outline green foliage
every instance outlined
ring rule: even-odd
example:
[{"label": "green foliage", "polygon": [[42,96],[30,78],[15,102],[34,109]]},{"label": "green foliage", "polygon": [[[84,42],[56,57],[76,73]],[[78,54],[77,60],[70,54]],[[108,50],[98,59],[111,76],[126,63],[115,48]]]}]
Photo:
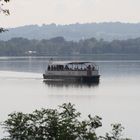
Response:
[{"label": "green foliage", "polygon": [[11,0],[4,0],[5,2],[9,2]]},{"label": "green foliage", "polygon": [[[11,0],[0,0],[0,13],[2,13],[6,15],[9,15],[10,14],[9,9],[7,9],[3,8],[5,2],[6,3],[10,1]],[[5,28],[0,28],[0,33],[3,32],[8,31],[4,29]]]},{"label": "green foliage", "polygon": [[30,114],[26,114],[19,112],[10,114],[8,119],[3,123],[3,126],[6,131],[9,135],[8,137],[3,139],[4,140],[130,140],[128,139],[122,139],[121,135],[122,133],[123,127],[119,124],[112,125],[113,127],[111,135],[107,133],[104,137],[102,136],[98,137],[96,133],[96,129],[102,126],[101,119],[99,116],[91,117],[91,115],[88,115],[88,119],[84,120],[81,119],[81,113],[77,112],[74,106],[70,103],[66,104],[65,103],[60,106],[59,105],[59,109],[46,109],[36,110],[32,113]]},{"label": "green foliage", "polygon": [[81,113],[77,112],[73,105],[70,103],[68,104],[64,104],[61,106],[59,106],[59,110],[53,109],[46,109],[36,110],[31,114],[24,114],[20,112],[10,114],[8,119],[3,124],[5,129],[9,134],[9,139],[22,140],[73,140],[78,140],[76,139],[83,140],[97,140],[97,136],[95,132],[96,129],[102,125],[100,121],[102,119],[98,116],[92,117],[89,115],[87,120],[81,121],[80,120],[79,121]]},{"label": "green foliage", "polygon": [[4,28],[0,28],[0,32],[5,32],[6,30]]},{"label": "green foliage", "polygon": [[3,8],[5,2],[6,3],[10,1],[11,0],[0,0],[0,14],[1,12],[5,14],[5,15],[9,15],[10,13],[8,9]]},{"label": "green foliage", "polygon": [[121,124],[112,124],[111,127],[112,125],[112,130],[109,135],[109,133],[105,133],[107,134],[103,137],[104,136],[100,136],[100,140],[132,140],[128,138],[123,138],[122,136],[124,135],[122,133],[124,129],[124,126],[123,128]]}]

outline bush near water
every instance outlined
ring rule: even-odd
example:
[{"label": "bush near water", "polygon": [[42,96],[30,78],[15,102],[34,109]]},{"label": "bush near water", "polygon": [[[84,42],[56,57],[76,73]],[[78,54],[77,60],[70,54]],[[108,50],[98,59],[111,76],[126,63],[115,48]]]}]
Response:
[{"label": "bush near water", "polygon": [[76,110],[73,104],[69,103],[68,104],[64,103],[56,109],[47,109],[35,110],[33,113],[25,114],[21,112],[17,112],[9,114],[8,118],[2,125],[4,129],[8,134],[8,136],[7,137],[2,139],[3,140],[131,140],[127,138],[123,138],[122,133],[124,128],[119,124],[113,124],[112,126],[112,130],[110,133],[106,133],[105,136],[98,136],[96,132],[96,130],[102,126],[101,118],[98,116],[91,117],[93,116],[89,115],[88,115],[87,119],[83,120],[81,118],[81,113]]}]

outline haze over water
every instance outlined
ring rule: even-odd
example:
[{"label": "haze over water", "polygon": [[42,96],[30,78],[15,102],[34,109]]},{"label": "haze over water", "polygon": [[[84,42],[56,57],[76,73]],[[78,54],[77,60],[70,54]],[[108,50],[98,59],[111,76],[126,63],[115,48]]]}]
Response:
[{"label": "haze over water", "polygon": [[[140,118],[140,112],[139,108],[140,104],[140,85],[139,87],[140,79],[140,58],[135,56],[128,57],[124,56],[119,56],[115,57],[109,56],[101,56],[97,56],[85,57],[72,57],[74,58],[63,57],[55,58],[55,60],[65,61],[70,60],[78,60],[95,61],[99,65],[101,77],[99,85],[88,85],[68,84],[58,83],[60,84],[53,83],[45,84],[42,78],[42,74],[47,66],[49,57],[1,57],[0,60],[0,115],[0,122],[6,119],[8,114],[14,111],[32,112],[33,110],[43,108],[56,107],[61,104],[70,102],[76,105],[76,108],[81,112],[83,117],[85,117],[89,114],[102,116],[103,120],[103,127],[98,131],[101,133],[108,132],[110,127],[110,123],[121,123],[125,128],[126,136],[131,138],[135,140],[139,140],[140,134],[139,135],[140,125],[139,126]],[[3,135],[1,129],[0,134]]]}]

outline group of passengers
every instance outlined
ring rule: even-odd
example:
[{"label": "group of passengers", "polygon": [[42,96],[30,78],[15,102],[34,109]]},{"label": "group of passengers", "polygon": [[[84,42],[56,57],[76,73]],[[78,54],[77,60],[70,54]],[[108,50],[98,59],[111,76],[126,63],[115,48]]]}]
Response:
[{"label": "group of passengers", "polygon": [[48,71],[68,71],[69,70],[74,71],[75,70],[80,71],[84,70],[82,71],[89,70],[93,70],[96,68],[93,66],[89,65],[83,68],[84,67],[80,67],[80,69],[78,66],[74,67],[69,67],[68,65],[62,66],[64,65],[48,65]]}]

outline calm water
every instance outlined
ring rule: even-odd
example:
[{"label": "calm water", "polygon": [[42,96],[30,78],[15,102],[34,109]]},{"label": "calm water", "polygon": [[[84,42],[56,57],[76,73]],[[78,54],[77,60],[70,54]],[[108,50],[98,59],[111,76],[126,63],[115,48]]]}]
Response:
[{"label": "calm water", "polygon": [[[38,58],[28,57],[29,58],[23,57],[18,58],[16,57],[8,58],[10,57],[1,57],[0,60],[0,122],[6,119],[8,114],[14,111],[32,112],[35,109],[39,109],[43,107],[56,107],[61,104],[65,102],[70,102],[76,105],[76,107],[83,115],[84,118],[89,114],[102,116],[103,120],[103,127],[98,132],[103,133],[109,131],[111,122],[112,123],[118,122],[122,123],[125,128],[125,134],[135,140],[139,140],[140,136],[139,132],[140,128],[140,109],[139,111],[140,103],[140,59],[134,59],[134,58],[126,60],[126,56],[120,59],[111,60],[107,58],[100,57],[94,58],[95,62],[100,66],[100,70],[101,78],[99,85],[82,85],[68,84],[58,83],[60,84],[53,83],[45,84],[42,78],[42,74],[47,65],[48,61],[48,57],[43,58],[43,57]],[[70,60],[70,58],[62,58],[59,57],[54,60]],[[83,60],[85,59],[77,57],[73,57],[72,60]],[[86,58],[86,60],[93,60],[92,56],[91,58]],[[0,135],[3,135],[1,128],[0,130]]]}]

